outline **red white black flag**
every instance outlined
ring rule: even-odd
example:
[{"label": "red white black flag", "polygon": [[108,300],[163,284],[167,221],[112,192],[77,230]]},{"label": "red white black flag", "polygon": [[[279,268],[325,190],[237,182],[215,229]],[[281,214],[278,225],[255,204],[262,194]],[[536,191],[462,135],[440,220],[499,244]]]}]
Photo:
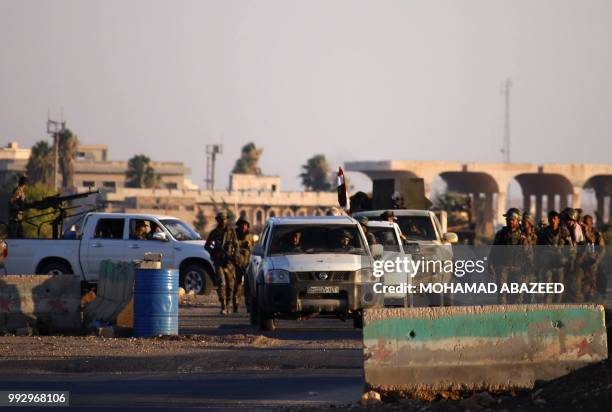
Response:
[{"label": "red white black flag", "polygon": [[337,177],[337,184],[338,202],[341,207],[347,212],[350,208],[350,200],[348,194],[348,188],[346,182],[344,172],[340,166]]}]

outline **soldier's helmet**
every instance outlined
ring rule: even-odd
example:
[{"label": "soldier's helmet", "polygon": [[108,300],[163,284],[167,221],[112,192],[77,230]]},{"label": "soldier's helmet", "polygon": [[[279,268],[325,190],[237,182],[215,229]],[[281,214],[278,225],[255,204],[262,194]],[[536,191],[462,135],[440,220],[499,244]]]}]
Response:
[{"label": "soldier's helmet", "polygon": [[571,208],[565,208],[562,214],[564,215],[566,221],[567,220],[572,220],[577,221],[578,219],[578,213],[575,209]]},{"label": "soldier's helmet", "polygon": [[350,240],[354,239],[353,238],[353,236],[351,232],[347,230],[342,230],[340,233],[340,238],[346,238]]},{"label": "soldier's helmet", "polygon": [[507,219],[513,219],[515,218],[519,220],[521,219],[521,214],[518,208],[511,208],[507,210],[507,211],[503,216]]},{"label": "soldier's helmet", "polygon": [[228,218],[228,215],[226,213],[222,212],[218,212],[215,217],[215,219],[219,221],[219,220],[223,220]]},{"label": "soldier's helmet", "polygon": [[523,214],[522,219],[523,222],[528,222],[533,226],[535,226],[535,219],[533,215],[531,213],[527,212]]},{"label": "soldier's helmet", "polygon": [[236,223],[237,228],[238,227],[244,224],[246,224],[249,228],[250,226],[250,225],[249,221],[244,218],[240,217]]},{"label": "soldier's helmet", "polygon": [[365,216],[358,216],[356,219],[361,225],[366,226],[368,225],[369,219]]},{"label": "soldier's helmet", "polygon": [[23,175],[19,177],[18,182],[18,186],[22,186],[28,183],[28,179],[27,176]]}]

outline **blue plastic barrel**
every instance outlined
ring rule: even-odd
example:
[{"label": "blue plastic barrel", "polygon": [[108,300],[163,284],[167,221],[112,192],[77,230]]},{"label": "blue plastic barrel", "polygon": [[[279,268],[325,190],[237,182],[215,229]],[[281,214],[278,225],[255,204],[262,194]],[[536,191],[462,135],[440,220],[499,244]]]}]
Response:
[{"label": "blue plastic barrel", "polygon": [[178,309],[179,305],[178,286],[179,275],[177,270],[152,269],[135,269],[134,309],[134,336],[143,337],[162,335],[178,335]]}]

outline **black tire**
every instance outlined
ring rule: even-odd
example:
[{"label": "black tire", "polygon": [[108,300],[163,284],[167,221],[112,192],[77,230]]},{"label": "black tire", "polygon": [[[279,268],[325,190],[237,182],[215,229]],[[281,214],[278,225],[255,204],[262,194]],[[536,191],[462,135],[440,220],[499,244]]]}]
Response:
[{"label": "black tire", "polygon": [[247,307],[247,308],[249,312],[249,320],[251,325],[258,325],[258,311],[257,300],[255,297],[251,297],[250,302],[250,303]]},{"label": "black tire", "polygon": [[41,266],[39,272],[42,274],[57,275],[61,275],[74,274],[69,264],[65,262],[59,261],[50,261]]},{"label": "black tire", "polygon": [[273,316],[269,314],[264,311],[262,306],[258,299],[257,308],[257,319],[260,331],[266,331],[271,332],[276,329],[276,321]]},{"label": "black tire", "polygon": [[353,317],[353,327],[356,329],[363,329],[363,312],[359,311],[360,312],[355,313]]},{"label": "black tire", "polygon": [[203,266],[194,264],[184,267],[180,274],[180,286],[184,288],[186,293],[193,289],[195,294],[203,295],[207,295],[211,293],[213,289],[213,284],[211,275]]}]

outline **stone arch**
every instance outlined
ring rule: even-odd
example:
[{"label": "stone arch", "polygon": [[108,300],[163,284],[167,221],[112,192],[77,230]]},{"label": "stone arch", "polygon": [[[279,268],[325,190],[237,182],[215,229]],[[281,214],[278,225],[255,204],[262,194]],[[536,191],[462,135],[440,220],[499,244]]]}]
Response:
[{"label": "stone arch", "polygon": [[266,215],[263,209],[259,208],[256,208],[254,211],[254,218],[253,220],[255,225],[263,225],[265,222],[265,217]]},{"label": "stone arch", "polygon": [[575,192],[571,182],[568,178],[563,175],[554,173],[523,173],[515,176],[515,179],[520,185],[523,197],[523,211],[529,211],[533,213],[536,220],[542,219],[549,210],[562,210],[568,206],[579,207],[580,202],[579,197]]},{"label": "stone arch", "polygon": [[294,216],[294,212],[290,208],[287,208],[283,209],[281,216],[284,216],[289,217]]},{"label": "stone arch", "polygon": [[590,189],[594,191],[596,202],[594,215],[598,225],[602,225],[608,223],[612,214],[612,175],[605,175],[596,175],[589,177],[583,186],[584,189]]}]

